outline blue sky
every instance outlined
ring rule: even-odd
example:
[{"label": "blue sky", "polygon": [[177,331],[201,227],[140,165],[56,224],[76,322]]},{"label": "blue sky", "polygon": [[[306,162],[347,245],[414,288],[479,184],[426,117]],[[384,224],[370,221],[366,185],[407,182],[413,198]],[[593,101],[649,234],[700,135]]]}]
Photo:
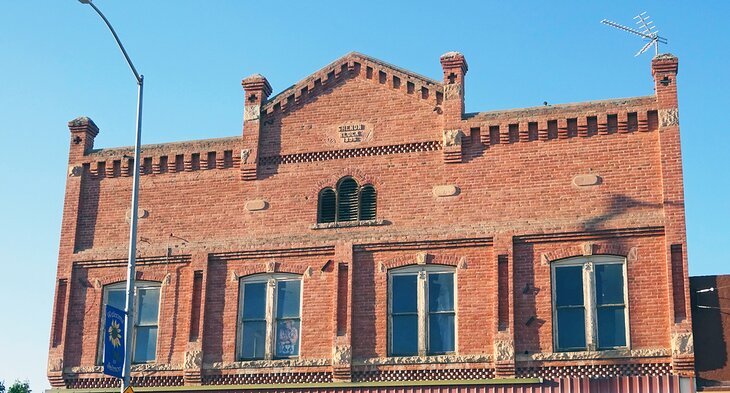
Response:
[{"label": "blue sky", "polygon": [[[440,76],[439,54],[455,49],[464,53],[470,65],[466,90],[467,112],[589,100],[652,94],[649,54],[633,57],[643,43],[637,38],[599,24],[602,17],[632,26],[632,16],[647,10],[670,42],[665,49],[680,57],[679,95],[691,275],[730,273],[726,248],[730,215],[728,181],[730,143],[722,115],[730,108],[728,93],[730,2],[627,1],[585,2],[413,2],[379,1],[357,2],[285,2],[158,0],[95,0],[117,30],[146,82],[143,141],[149,143],[241,135],[243,96],[239,80],[252,73],[264,73],[276,93],[353,49],[438,80]],[[90,8],[72,0],[5,1],[0,3],[0,112],[3,152],[0,156],[0,256],[0,380],[29,379],[35,392],[48,387],[45,373],[69,138],[66,122],[80,115],[90,116],[101,128],[96,147],[133,145],[136,85],[109,33]]]}]

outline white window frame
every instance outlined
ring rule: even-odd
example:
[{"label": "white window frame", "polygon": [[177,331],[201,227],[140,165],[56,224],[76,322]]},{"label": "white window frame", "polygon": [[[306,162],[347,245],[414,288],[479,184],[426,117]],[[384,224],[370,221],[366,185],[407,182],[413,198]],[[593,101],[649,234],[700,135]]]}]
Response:
[{"label": "white window frame", "polygon": [[[455,267],[446,265],[418,265],[391,269],[388,274],[388,355],[394,357],[411,356],[409,355],[393,355],[393,324],[392,311],[393,277],[401,275],[417,275],[417,281],[418,340],[418,352],[417,356],[431,356],[450,355],[458,353],[458,309],[457,270]],[[452,273],[454,282],[453,284],[454,312],[454,352],[431,354],[429,348],[429,335],[428,274],[438,274],[440,273]]]},{"label": "white window frame", "polygon": [[[623,256],[607,255],[593,255],[591,256],[580,256],[567,258],[551,263],[552,314],[553,347],[555,352],[599,351],[631,348],[630,326],[630,316],[628,290],[627,259]],[[598,323],[596,298],[595,265],[621,264],[623,276],[624,315],[625,325],[626,345],[617,347],[598,347]],[[558,332],[559,328],[557,320],[556,283],[556,269],[560,267],[567,267],[571,266],[582,266],[584,313],[586,348],[558,348]]]},{"label": "white window frame", "polygon": [[[145,362],[134,362],[134,352],[136,347],[137,329],[139,325],[139,313],[135,311],[134,315],[132,341],[132,364],[147,364],[156,363],[157,359],[157,353],[159,348],[160,326],[160,319],[162,300],[162,286],[160,282],[150,281],[135,281],[134,304],[134,311],[139,310],[139,301],[138,290],[141,289],[155,288],[159,290],[159,297],[157,321],[157,325],[144,325],[147,326],[157,326],[157,340],[155,343],[155,359]],[[126,282],[118,282],[105,285],[102,290],[102,306],[99,330],[97,350],[97,364],[102,365],[104,353],[104,322],[105,312],[104,308],[108,301],[108,295],[109,291],[122,289],[126,292]]]},{"label": "white window frame", "polygon": [[[301,345],[303,324],[302,318],[304,283],[301,275],[286,273],[261,273],[239,278],[239,303],[237,317],[236,359],[239,361],[256,361],[278,359],[295,359],[301,357]],[[277,286],[280,281],[299,281],[300,285],[299,312],[299,339],[297,343],[297,355],[285,357],[276,356],[275,349],[277,333],[276,328]],[[264,357],[262,358],[251,359],[243,358],[242,354],[243,350],[243,323],[244,285],[250,283],[267,283],[266,288],[266,300],[265,317],[266,331]]]}]

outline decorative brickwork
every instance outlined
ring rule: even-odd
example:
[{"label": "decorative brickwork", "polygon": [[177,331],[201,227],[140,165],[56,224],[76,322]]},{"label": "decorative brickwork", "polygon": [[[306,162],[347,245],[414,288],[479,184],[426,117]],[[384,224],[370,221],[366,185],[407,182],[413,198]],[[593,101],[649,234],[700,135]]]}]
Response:
[{"label": "decorative brickwork", "polygon": [[[69,157],[49,351],[48,376],[54,389],[117,388],[117,381],[101,374],[99,338],[105,286],[126,280],[129,199],[134,165],[140,165],[141,177],[137,279],[159,287],[160,298],[154,362],[132,368],[133,386],[148,387],[211,385],[226,390],[228,385],[398,382],[399,388],[419,390],[428,381],[463,381],[499,379],[517,384],[514,389],[544,391],[564,386],[579,391],[650,381],[677,384],[693,375],[694,356],[687,279],[687,257],[676,90],[678,59],[661,54],[651,62],[656,92],[650,96],[474,113],[464,113],[468,66],[464,54],[450,51],[439,58],[443,73],[436,81],[358,53],[347,54],[275,96],[266,77],[256,74],[243,79],[243,132],[234,137],[143,146],[140,162],[131,161],[132,148],[94,148],[99,127],[85,116],[69,121]],[[625,265],[626,347],[599,351],[594,340],[570,353],[557,351],[553,268],[566,258],[587,259],[606,257]],[[445,264],[455,285],[434,283],[450,301],[445,310],[424,310],[425,300],[419,301],[421,311],[407,315],[418,318],[418,327],[405,330],[419,341],[414,356],[393,356],[394,313],[389,270],[410,265],[426,271]],[[265,286],[266,295],[244,295],[248,284],[272,275],[284,276],[301,283],[296,317],[276,317],[279,286]],[[321,190],[337,188],[343,178],[351,179],[350,195],[360,196],[360,187],[372,186],[370,211],[356,198],[325,199],[343,219],[320,220]],[[244,316],[243,296],[267,298],[265,332],[247,336]],[[430,352],[430,314],[443,319],[450,350]],[[587,337],[593,340],[600,328],[591,317],[583,321]],[[292,358],[278,359],[272,349],[282,341]],[[415,294],[426,300],[431,283],[421,280]],[[585,270],[582,277],[595,277],[596,271]]]}]

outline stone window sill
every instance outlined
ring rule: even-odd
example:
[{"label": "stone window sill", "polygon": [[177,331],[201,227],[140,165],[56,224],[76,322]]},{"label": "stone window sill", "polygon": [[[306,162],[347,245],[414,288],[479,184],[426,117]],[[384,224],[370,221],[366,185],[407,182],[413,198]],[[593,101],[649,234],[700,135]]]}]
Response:
[{"label": "stone window sill", "polygon": [[361,227],[368,226],[378,226],[387,225],[388,222],[384,220],[362,220],[360,221],[348,221],[328,223],[317,223],[311,226],[311,229],[316,230],[324,229],[341,228]]}]

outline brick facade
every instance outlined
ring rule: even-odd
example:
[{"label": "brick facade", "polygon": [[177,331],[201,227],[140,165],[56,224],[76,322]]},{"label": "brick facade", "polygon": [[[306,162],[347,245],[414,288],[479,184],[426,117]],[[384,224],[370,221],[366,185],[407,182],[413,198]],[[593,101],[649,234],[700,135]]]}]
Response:
[{"label": "brick facade", "polygon": [[[664,54],[651,61],[656,93],[649,96],[479,113],[464,113],[466,59],[456,51],[442,55],[443,81],[435,81],[357,53],[348,54],[275,96],[263,75],[244,78],[243,136],[142,146],[137,278],[162,283],[156,363],[134,366],[133,381],[137,386],[291,384],[396,382],[493,380],[512,383],[577,384],[589,392],[601,377],[604,384],[658,384],[657,391],[679,391],[680,377],[694,377],[676,82],[678,59]],[[103,285],[124,281],[131,188],[131,148],[94,149],[98,126],[84,117],[70,121],[71,141],[48,370],[53,388],[97,388],[119,386],[117,381],[102,375],[97,359]],[[604,254],[626,257],[630,341],[627,350],[561,352],[554,350],[550,264],[567,257]],[[457,274],[456,350],[453,355],[388,357],[388,271],[418,263],[452,266]],[[240,361],[236,357],[239,278],[268,271],[302,275],[301,350],[297,359]],[[377,220],[336,224],[317,224],[318,193],[347,176],[377,189]]]}]

